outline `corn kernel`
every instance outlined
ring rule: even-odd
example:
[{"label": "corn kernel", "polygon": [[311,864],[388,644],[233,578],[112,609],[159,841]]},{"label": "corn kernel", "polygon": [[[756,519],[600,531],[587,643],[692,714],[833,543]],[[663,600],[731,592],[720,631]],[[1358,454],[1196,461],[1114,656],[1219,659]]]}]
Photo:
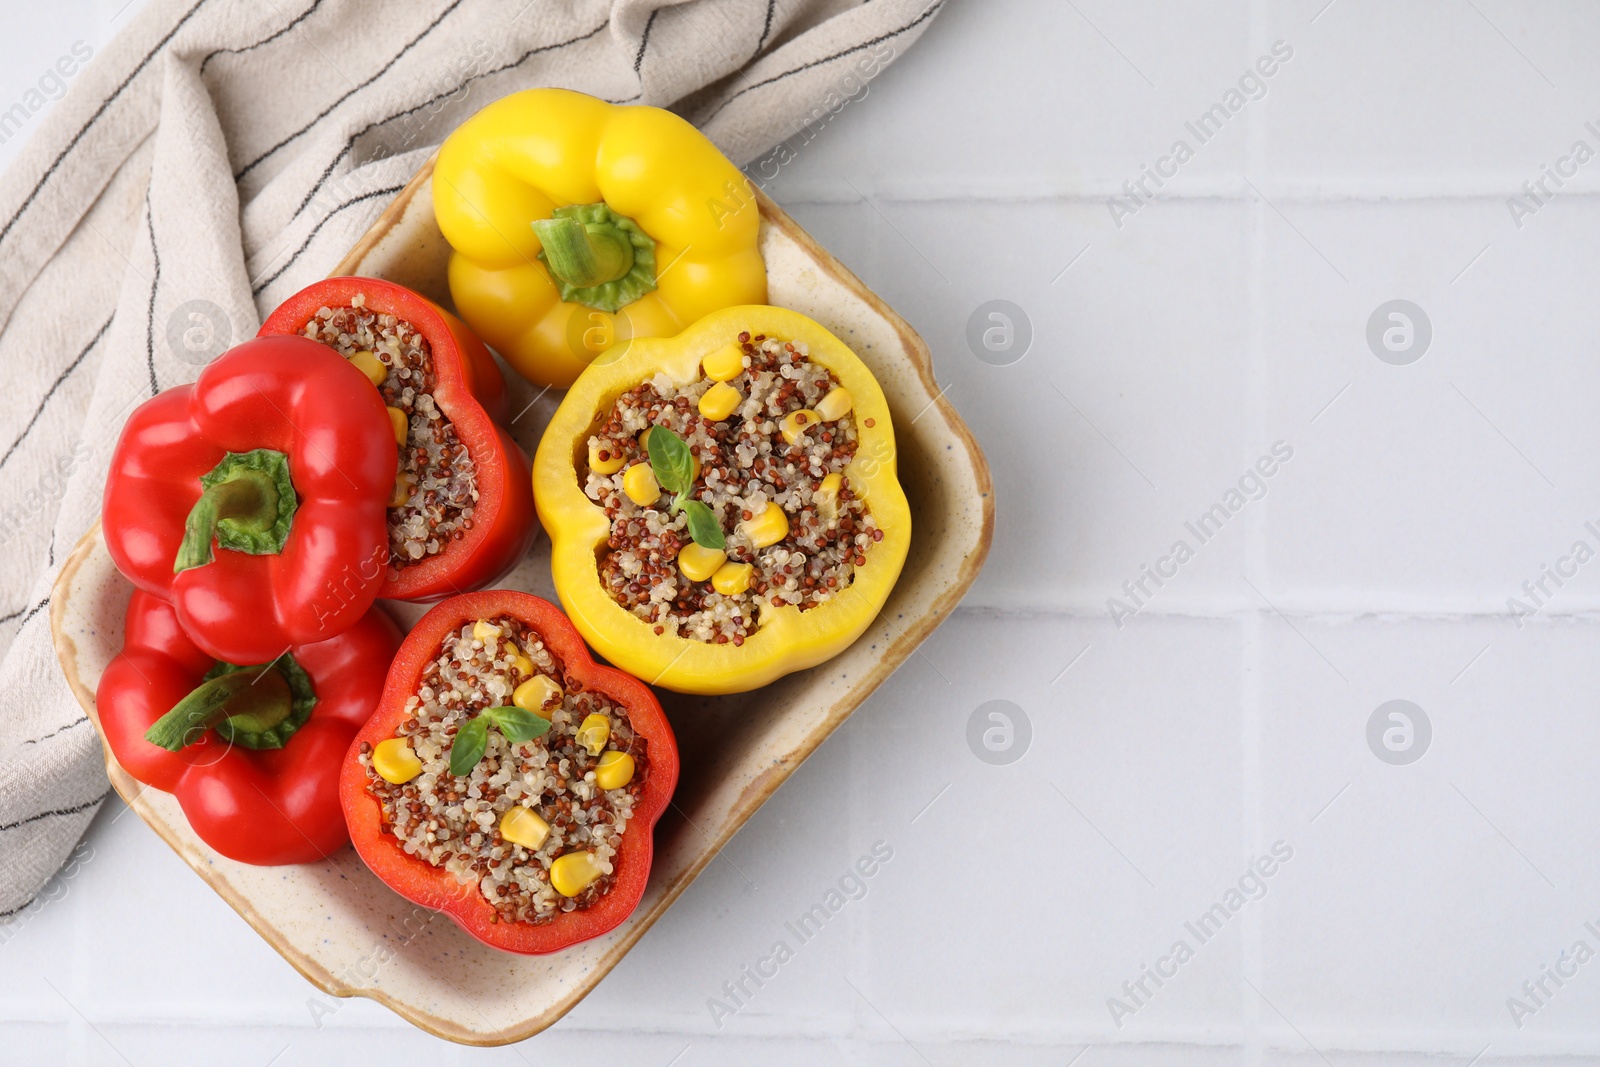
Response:
[{"label": "corn kernel", "polygon": [[523,846],[531,850],[537,850],[542,846],[548,836],[550,829],[549,825],[541,816],[527,808],[518,805],[511,808],[505,813],[499,825],[499,832],[504,839]]},{"label": "corn kernel", "polygon": [[396,737],[379,742],[374,748],[372,754],[373,769],[386,781],[392,784],[403,784],[418,776],[422,770],[422,763],[413,750],[408,739]]},{"label": "corn kernel", "polygon": [[514,652],[512,656],[511,664],[514,670],[525,676],[532,675],[534,671],[534,667],[531,661],[519,652]]},{"label": "corn kernel", "polygon": [[780,431],[786,442],[792,446],[800,443],[806,431],[821,421],[817,412],[809,409],[799,409],[784,416],[780,423]]},{"label": "corn kernel", "polygon": [[744,399],[737,389],[723,382],[719,382],[708,390],[700,399],[698,409],[702,416],[713,421],[721,421],[726,419],[737,409]]},{"label": "corn kernel", "polygon": [[624,493],[637,505],[648,506],[656,502],[661,494],[659,484],[649,463],[636,463],[626,471],[623,481]]},{"label": "corn kernel", "polygon": [[609,475],[621,469],[625,461],[624,457],[615,445],[608,444],[603,446],[596,440],[591,440],[588,450],[589,467],[594,474]]},{"label": "corn kernel", "polygon": [[559,701],[564,695],[560,687],[549,675],[537,675],[518,685],[513,692],[512,704],[547,720],[551,719],[551,712],[546,706],[553,701]]},{"label": "corn kernel", "polygon": [[813,502],[821,516],[830,520],[837,516],[839,494],[842,488],[843,479],[841,474],[834,472],[825,477],[813,494]]},{"label": "corn kernel", "polygon": [[502,634],[501,628],[483,620],[478,620],[473,624],[472,635],[473,639],[487,644]]},{"label": "corn kernel", "polygon": [[386,409],[390,419],[393,433],[396,439],[397,444],[403,446],[406,442],[409,431],[409,418],[405,412],[399,408],[390,406]]},{"label": "corn kernel", "polygon": [[373,352],[365,350],[354,353],[348,361],[364,373],[374,386],[381,386],[388,374],[388,367],[379,360]]},{"label": "corn kernel", "polygon": [[741,529],[756,548],[764,548],[781,542],[789,533],[789,523],[786,515],[781,506],[775,503],[769,502],[764,510],[752,519],[741,523]]},{"label": "corn kernel", "polygon": [[747,563],[730,562],[725,563],[716,570],[711,579],[713,587],[717,592],[727,596],[733,596],[742,593],[749,587],[753,566]]},{"label": "corn kernel", "polygon": [[605,752],[600,758],[595,773],[597,785],[606,790],[622,788],[630,783],[635,773],[635,761],[630,754],[614,750]]},{"label": "corn kernel", "polygon": [[414,485],[413,475],[402,471],[397,477],[387,506],[391,508],[402,507],[410,499]]},{"label": "corn kernel", "polygon": [[848,390],[841,386],[835,386],[817,403],[816,414],[824,421],[831,422],[839,419],[852,410],[854,400]]},{"label": "corn kernel", "polygon": [[736,377],[744,371],[743,354],[742,348],[737,344],[731,343],[702,359],[702,368],[707,377],[718,382],[726,382]]},{"label": "corn kernel", "polygon": [[691,541],[681,549],[677,559],[678,564],[683,573],[694,582],[704,581],[711,577],[722,565],[726,558],[726,554],[723,550],[707,548]]},{"label": "corn kernel", "polygon": [[602,713],[590,713],[582,722],[576,734],[576,741],[589,751],[590,755],[597,756],[603,751],[611,733],[609,719]]},{"label": "corn kernel", "polygon": [[582,851],[567,853],[555,859],[550,868],[550,884],[561,894],[568,897],[575,897],[600,877],[602,872],[598,862],[592,852]]}]

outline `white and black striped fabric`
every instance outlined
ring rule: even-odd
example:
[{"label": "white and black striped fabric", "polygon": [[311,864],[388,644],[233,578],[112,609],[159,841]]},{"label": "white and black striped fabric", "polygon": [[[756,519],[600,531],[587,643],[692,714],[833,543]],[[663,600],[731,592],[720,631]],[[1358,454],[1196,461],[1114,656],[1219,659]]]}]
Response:
[{"label": "white and black striped fabric", "polygon": [[153,0],[118,38],[87,65],[0,180],[0,359],[8,382],[0,397],[0,903],[0,916],[19,912],[63,861],[107,792],[97,740],[59,674],[49,639],[48,594],[61,559],[97,516],[109,454],[127,412],[157,391],[192,380],[210,354],[251,335],[274,303],[328,272],[449,130],[475,110],[505,93],[534,86],[568,86],[614,101],[670,106],[699,124],[736,161],[749,162],[826,114],[829,102],[911,45],[944,0],[279,0]]}]

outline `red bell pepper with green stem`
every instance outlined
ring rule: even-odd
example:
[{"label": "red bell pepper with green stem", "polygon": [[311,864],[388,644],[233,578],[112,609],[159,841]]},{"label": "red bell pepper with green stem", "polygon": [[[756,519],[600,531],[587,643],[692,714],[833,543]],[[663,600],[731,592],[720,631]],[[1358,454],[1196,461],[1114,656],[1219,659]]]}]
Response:
[{"label": "red bell pepper with green stem", "polygon": [[271,337],[246,341],[213,360],[194,384],[169,389],[134,410],[111,457],[101,523],[108,548],[119,570],[141,589],[171,601],[181,626],[213,658],[235,663],[267,663],[287,647],[333,637],[363,617],[378,593],[388,546],[385,513],[399,461],[385,403],[365,375],[329,349],[305,338]]},{"label": "red bell pepper with green stem", "polygon": [[300,335],[321,309],[349,308],[359,296],[365,309],[409,322],[427,342],[434,370],[433,401],[467,451],[475,471],[477,493],[470,526],[445,543],[438,553],[415,560],[391,560],[379,596],[410,601],[427,601],[479,588],[501,576],[520,560],[536,535],[529,460],[499,422],[505,419],[507,402],[503,376],[485,344],[455,316],[405,286],[375,278],[337,277],[317,282],[286,300],[266,319],[260,335]]},{"label": "red bell pepper with green stem", "polygon": [[[624,672],[596,663],[575,627],[555,605],[530,594],[509,590],[487,590],[452,598],[433,607],[410,631],[392,665],[378,709],[357,735],[345,758],[339,789],[353,844],[371,871],[409,901],[445,912],[467,932],[487,945],[527,955],[553,952],[606,933],[622,923],[638,906],[647,884],[653,851],[653,827],[666,809],[678,779],[679,759],[674,733],[651,687]],[[546,923],[498,922],[496,910],[480,893],[476,882],[460,883],[451,872],[405,852],[398,838],[385,829],[380,800],[367,789],[371,780],[360,760],[360,744],[376,745],[396,735],[396,729],[412,715],[406,703],[416,694],[445,637],[469,623],[507,615],[524,623],[558,661],[569,683],[601,694],[626,710],[632,729],[648,745],[649,773],[618,846],[614,880],[603,896],[587,908],[565,912]]]},{"label": "red bell pepper with green stem", "polygon": [[311,862],[330,854],[349,839],[337,791],[340,769],[353,737],[373,712],[401,634],[382,609],[373,608],[335,638],[292,647],[270,664],[241,667],[217,661],[186,636],[171,605],[145,591],[135,591],[127,609],[123,649],[105,670],[95,696],[101,729],[119,764],[138,781],[175,795],[196,834],[220,854],[245,863],[270,865]]}]

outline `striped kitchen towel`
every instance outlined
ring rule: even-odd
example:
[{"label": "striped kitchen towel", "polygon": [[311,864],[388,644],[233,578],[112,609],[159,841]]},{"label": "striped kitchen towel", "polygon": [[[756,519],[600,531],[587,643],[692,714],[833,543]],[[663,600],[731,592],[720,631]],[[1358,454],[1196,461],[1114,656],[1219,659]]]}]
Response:
[{"label": "striped kitchen towel", "polygon": [[[616,101],[671,106],[699,125],[736,161],[749,163],[837,111],[840,99],[906,49],[926,28],[944,0],[423,0],[401,4],[365,0],[153,0],[101,54],[61,57],[74,70],[71,86],[0,180],[0,360],[11,384],[0,397],[0,910],[0,916],[18,913],[67,857],[107,791],[98,741],[61,677],[50,643],[48,594],[63,557],[98,515],[105,470],[120,426],[130,409],[160,390],[193,380],[207,356],[251,335],[276,302],[328,272],[450,130],[489,100],[528,87],[562,85]],[[28,114],[0,111],[0,137],[11,137]]]}]

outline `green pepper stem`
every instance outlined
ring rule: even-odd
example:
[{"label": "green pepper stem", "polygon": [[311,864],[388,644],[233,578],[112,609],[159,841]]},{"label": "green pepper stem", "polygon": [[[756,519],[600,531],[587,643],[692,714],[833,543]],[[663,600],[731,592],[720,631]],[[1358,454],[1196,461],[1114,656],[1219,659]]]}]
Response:
[{"label": "green pepper stem", "polygon": [[549,270],[561,280],[576,288],[589,288],[622,278],[632,270],[635,258],[631,241],[615,227],[603,222],[582,223],[570,217],[553,217],[534,221],[532,225],[542,244]]},{"label": "green pepper stem", "polygon": [[184,536],[174,561],[174,573],[210,563],[214,558],[212,544],[217,535],[218,522],[230,518],[237,526],[249,530],[267,530],[278,520],[280,495],[273,478],[258,470],[241,469],[204,490],[187,517]]},{"label": "green pepper stem", "polygon": [[258,670],[238,670],[213,678],[199,686],[153,724],[145,734],[146,740],[168,751],[176,752],[199,741],[207,732],[225,721],[240,733],[252,733],[270,730],[289,718],[293,710],[290,684],[281,672],[268,665]]}]

